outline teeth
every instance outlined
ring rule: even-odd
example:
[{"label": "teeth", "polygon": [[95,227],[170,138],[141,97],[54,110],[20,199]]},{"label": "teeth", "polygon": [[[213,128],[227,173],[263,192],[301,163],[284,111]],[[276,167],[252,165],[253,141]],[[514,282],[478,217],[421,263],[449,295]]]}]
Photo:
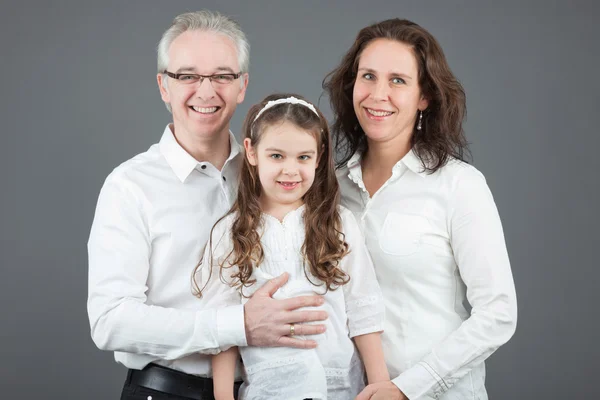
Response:
[{"label": "teeth", "polygon": [[377,111],[370,109],[367,108],[367,111],[372,115],[380,117],[388,116],[392,114],[393,114],[393,112],[379,111]]},{"label": "teeth", "polygon": [[196,112],[208,114],[216,112],[216,111],[218,107],[207,107],[209,108],[199,107],[194,106],[192,107]]}]

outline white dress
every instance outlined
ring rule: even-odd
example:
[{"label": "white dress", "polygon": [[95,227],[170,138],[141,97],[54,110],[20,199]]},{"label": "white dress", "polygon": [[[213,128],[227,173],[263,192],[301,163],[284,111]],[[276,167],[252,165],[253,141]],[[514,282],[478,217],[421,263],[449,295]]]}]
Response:
[{"label": "white dress", "polygon": [[[365,386],[364,370],[351,337],[382,331],[384,320],[384,303],[371,260],[358,225],[352,213],[344,208],[340,207],[342,226],[350,252],[341,262],[341,267],[352,279],[344,286],[324,294],[325,304],[319,308],[328,312],[325,333],[309,337],[319,342],[316,349],[244,347],[239,349],[244,364],[244,383],[240,391],[240,400],[271,399],[301,400],[306,398],[336,400],[353,399]],[[209,248],[206,249],[199,279],[205,286],[203,293],[205,300],[217,307],[245,303],[250,295],[267,281],[285,272],[290,273],[289,281],[272,297],[280,299],[325,292],[324,286],[315,286],[306,278],[301,253],[305,235],[302,206],[286,215],[282,222],[265,213],[260,230],[265,261],[254,270],[252,276],[257,282],[250,287],[243,289],[243,295],[222,281],[229,281],[235,266],[225,269],[221,278],[218,266],[231,249],[230,234],[234,216],[228,216],[214,228],[212,246],[213,272],[209,280]],[[312,275],[312,282],[319,282]]]}]

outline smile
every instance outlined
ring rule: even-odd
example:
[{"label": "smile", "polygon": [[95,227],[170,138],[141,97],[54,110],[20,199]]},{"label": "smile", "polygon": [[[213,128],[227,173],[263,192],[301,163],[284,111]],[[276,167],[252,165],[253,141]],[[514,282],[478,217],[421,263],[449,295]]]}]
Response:
[{"label": "smile", "polygon": [[216,112],[216,111],[220,109],[221,108],[216,106],[212,107],[206,107],[190,106],[189,108],[193,110],[198,113],[203,114],[212,114]]},{"label": "smile", "polygon": [[376,110],[368,108],[365,108],[368,114],[372,115],[376,117],[386,117],[391,115],[395,112],[388,111]]},{"label": "smile", "polygon": [[277,181],[278,184],[284,188],[282,189],[288,190],[292,190],[296,188],[300,183],[299,181],[295,182],[289,182]]}]

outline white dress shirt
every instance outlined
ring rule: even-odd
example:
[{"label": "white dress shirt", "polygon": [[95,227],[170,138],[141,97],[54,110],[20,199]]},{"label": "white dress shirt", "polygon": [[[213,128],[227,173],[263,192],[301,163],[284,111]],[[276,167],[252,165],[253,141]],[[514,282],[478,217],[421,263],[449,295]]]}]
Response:
[{"label": "white dress shirt", "polygon": [[[257,281],[240,292],[224,282],[231,282],[231,275],[239,270],[235,266],[224,269],[222,279],[219,266],[232,249],[231,228],[236,216],[231,215],[218,224],[213,234],[212,253],[206,250],[200,272],[202,279],[207,285],[203,293],[212,307],[244,303],[253,292],[267,281],[285,272],[290,274],[288,282],[274,294],[273,298],[280,299],[317,293],[324,294],[325,304],[319,308],[327,311],[326,333],[310,336],[319,343],[317,349],[239,347],[245,370],[244,383],[240,391],[240,400],[256,400],[271,399],[302,400],[306,398],[336,400],[352,400],[364,387],[364,370],[351,338],[360,335],[381,331],[383,327],[384,307],[382,296],[368,251],[356,220],[352,213],[346,209],[340,208],[342,227],[350,253],[341,260],[340,268],[350,276],[350,281],[338,289],[325,292],[324,286],[315,286],[306,277],[307,272],[312,282],[321,282],[305,270],[302,249],[305,238],[305,229],[303,212],[306,207],[302,206],[286,215],[282,222],[268,215],[264,215],[259,232],[264,253],[264,261],[254,269],[251,278]],[[210,275],[211,257],[213,270]]]},{"label": "white dress shirt", "polygon": [[513,335],[517,318],[516,295],[500,219],[490,191],[482,174],[472,166],[454,159],[433,174],[426,174],[415,152],[411,151],[393,167],[392,176],[371,198],[363,183],[360,155],[356,154],[338,174],[342,195],[342,204],[354,212],[362,227],[386,304],[386,321],[382,337],[388,368],[393,381],[410,400],[425,399],[486,399],[484,360]]},{"label": "white dress shirt", "polygon": [[210,356],[200,354],[211,354],[232,346],[246,344],[243,310],[241,305],[220,309],[208,308],[192,293],[191,276],[200,259],[213,224],[226,213],[235,199],[241,154],[239,145],[230,132],[230,155],[221,171],[209,163],[197,161],[178,144],[168,125],[159,143],[116,168],[107,178],[100,193],[88,244],[89,262],[89,278],[88,311],[93,341],[101,349],[114,351],[116,360],[129,368],[140,369],[151,362],[198,376],[211,376]]}]

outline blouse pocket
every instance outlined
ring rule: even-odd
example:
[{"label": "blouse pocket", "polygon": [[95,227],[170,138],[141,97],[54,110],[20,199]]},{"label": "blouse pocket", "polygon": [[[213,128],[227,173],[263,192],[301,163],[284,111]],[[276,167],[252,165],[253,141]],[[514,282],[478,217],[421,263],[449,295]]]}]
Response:
[{"label": "blouse pocket", "polygon": [[430,225],[427,219],[422,216],[389,212],[386,217],[381,232],[379,241],[381,250],[387,254],[397,256],[408,256],[417,252],[420,248],[422,244],[423,235],[430,229]]}]

